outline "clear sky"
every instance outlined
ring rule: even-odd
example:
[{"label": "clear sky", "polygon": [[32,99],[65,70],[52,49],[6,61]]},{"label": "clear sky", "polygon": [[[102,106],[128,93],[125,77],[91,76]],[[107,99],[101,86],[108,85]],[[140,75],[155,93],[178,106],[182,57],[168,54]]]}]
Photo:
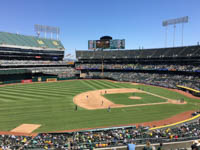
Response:
[{"label": "clear sky", "polygon": [[[34,32],[34,24],[39,24],[60,27],[61,31],[60,39],[67,50],[67,53],[71,53],[74,54],[75,49],[88,49],[88,40],[95,40],[104,35],[109,35],[116,39],[126,39],[126,48],[131,49],[138,49],[139,47],[150,48],[155,48],[164,47],[165,35],[165,28],[161,26],[163,20],[176,18],[184,16],[189,16],[189,23],[184,25],[184,45],[195,45],[200,39],[200,0],[99,0],[25,0],[2,0],[0,6],[0,31],[12,32],[14,33],[19,32],[20,34],[31,35],[36,35]],[[175,46],[181,46],[181,25],[177,25],[176,32],[176,38]],[[168,46],[172,46],[173,40],[173,26],[168,27]]]}]

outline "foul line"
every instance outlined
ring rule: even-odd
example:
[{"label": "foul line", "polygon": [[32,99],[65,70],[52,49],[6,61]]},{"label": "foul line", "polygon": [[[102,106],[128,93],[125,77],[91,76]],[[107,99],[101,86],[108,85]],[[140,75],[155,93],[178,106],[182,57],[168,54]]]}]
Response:
[{"label": "foul line", "polygon": [[150,130],[153,130],[163,128],[174,126],[179,124],[187,122],[198,118],[199,116],[200,118],[200,114],[198,115],[197,115],[189,119],[188,119],[178,122],[171,124],[163,126],[156,127],[154,128],[150,128]]}]

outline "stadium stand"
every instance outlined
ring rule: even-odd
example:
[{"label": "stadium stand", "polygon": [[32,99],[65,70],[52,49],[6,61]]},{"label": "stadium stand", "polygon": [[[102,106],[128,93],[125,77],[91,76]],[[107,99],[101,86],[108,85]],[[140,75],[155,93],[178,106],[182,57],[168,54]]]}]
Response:
[{"label": "stadium stand", "polygon": [[63,66],[68,64],[68,62],[66,61],[36,61],[28,60],[30,61],[24,60],[20,61],[16,60],[0,60],[0,64],[2,67],[5,66],[37,66],[39,65],[44,66],[49,65],[47,66],[52,66],[56,65],[54,66],[59,66],[63,65]]},{"label": "stadium stand", "polygon": [[90,58],[95,59],[101,59],[102,57],[105,59],[109,59],[113,58],[118,59],[133,59],[131,58],[139,59],[158,58],[175,58],[180,59],[183,57],[190,57],[192,58],[199,57],[200,52],[200,46],[188,46],[186,47],[167,48],[155,49],[150,49],[140,50],[142,49],[136,50],[114,50],[96,51],[76,51],[76,55],[78,59],[86,59]]},{"label": "stadium stand", "polygon": [[40,38],[32,36],[28,36],[4,32],[0,32],[0,59],[3,60],[51,60],[53,61],[62,60],[64,55],[64,48],[61,42],[57,40],[55,40]]},{"label": "stadium stand", "polygon": [[51,76],[63,78],[69,78],[74,77],[77,72],[73,69],[74,63],[69,63],[63,60],[64,54],[65,49],[61,42],[62,41],[57,40],[41,38],[33,36],[28,36],[17,34],[10,33],[6,32],[0,32],[0,82],[8,82],[13,83],[10,81],[17,82],[21,82],[18,80],[29,80],[40,77],[45,76]]},{"label": "stadium stand", "polygon": [[29,136],[23,136],[7,135],[0,135],[0,149],[5,150],[10,150],[19,149],[25,145],[26,145],[27,141],[29,141],[33,138]]},{"label": "stadium stand", "polygon": [[40,38],[32,36],[28,36],[17,34],[10,33],[6,32],[0,32],[0,45],[6,46],[10,46],[25,47],[25,48],[30,47],[48,49],[57,49],[64,50],[64,48],[61,42],[57,40],[46,39],[44,38]]},{"label": "stadium stand", "polygon": [[[174,126],[170,128],[163,128],[151,130],[151,128],[144,126],[137,126],[139,127],[131,126],[117,127],[97,129],[80,131],[76,132],[54,133],[41,133],[34,137],[30,137],[9,135],[0,135],[1,143],[1,147],[4,148],[17,149],[15,148],[30,149],[34,150],[39,149],[57,149],[61,150],[72,149],[83,149],[106,148],[110,148],[118,146],[127,146],[128,143],[133,143],[137,145],[144,145],[147,141],[153,144],[162,142],[166,145],[174,142],[185,141],[191,140],[196,142],[195,140],[199,139],[200,130],[199,121],[198,119],[189,122],[183,123],[179,125]],[[192,144],[188,147],[184,147],[187,145],[183,143],[180,148],[189,148],[194,144]],[[168,149],[172,148],[172,146],[166,146],[163,148]],[[198,140],[196,144],[199,144]],[[196,146],[199,147],[200,145]]]},{"label": "stadium stand", "polygon": [[200,51],[200,47],[198,44],[197,46],[177,47],[173,48],[169,48],[137,50],[117,50],[81,51],[82,50],[76,51],[76,55],[78,60],[76,63],[76,69],[82,72],[87,74],[87,78],[107,78],[116,80],[121,81],[127,81],[143,83],[149,84],[171,88],[177,88],[191,93],[196,96],[200,96],[199,92],[200,82],[200,76],[199,74],[200,70],[199,65]]},{"label": "stadium stand", "polygon": [[[200,68],[199,66],[187,65],[181,65],[177,64],[177,65],[172,64],[167,65],[167,64],[160,65],[142,64],[104,64],[103,67],[105,69],[115,70],[119,69],[124,70],[155,70],[160,71],[158,70],[169,71],[177,71],[194,72],[200,72]],[[77,64],[76,67],[82,69],[91,69],[95,70],[96,69],[100,69],[102,68],[102,64]]]},{"label": "stadium stand", "polygon": [[101,72],[93,72],[88,75],[89,78],[99,78],[99,77],[111,79],[119,81],[131,82],[142,83],[146,84],[159,86],[169,88],[173,88],[173,89],[177,88],[181,89],[184,87],[179,87],[182,86],[188,87],[192,88],[190,89],[185,88],[185,90],[189,90],[192,94],[198,96],[200,89],[200,81],[199,77],[195,76],[178,75],[170,74],[151,73],[144,73],[126,72],[122,72],[124,73],[118,72],[104,72],[103,77]]}]

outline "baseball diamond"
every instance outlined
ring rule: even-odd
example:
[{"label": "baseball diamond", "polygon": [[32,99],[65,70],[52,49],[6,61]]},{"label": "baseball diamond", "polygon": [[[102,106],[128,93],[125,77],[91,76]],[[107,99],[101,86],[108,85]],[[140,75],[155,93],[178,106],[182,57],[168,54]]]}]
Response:
[{"label": "baseball diamond", "polygon": [[[125,124],[132,124],[155,121],[156,120],[163,120],[183,112],[196,109],[195,103],[199,102],[199,100],[193,99],[176,92],[163,88],[140,84],[134,85],[130,83],[114,83],[107,80],[75,80],[73,81],[52,82],[46,83],[40,83],[20,84],[0,86],[0,92],[1,96],[0,99],[1,109],[0,118],[3,122],[0,125],[0,130],[5,131],[9,131],[18,126],[24,123],[37,124],[42,125],[34,132],[46,132],[68,130],[82,128],[95,128],[103,126],[117,126]],[[99,99],[94,96],[86,91],[92,91],[100,93],[107,91],[106,97],[112,101],[112,97],[110,98],[111,93],[120,92],[121,90],[122,96],[121,103],[126,103],[123,99],[124,93],[128,92],[127,94],[134,91],[135,92],[143,93],[150,88],[151,93],[165,97],[168,99],[175,99],[179,100],[183,98],[187,104],[182,105],[170,103],[163,99],[153,96],[151,98],[158,98],[157,102],[162,102],[155,105],[151,101],[152,105],[148,105],[148,99],[144,102],[142,106],[134,107],[127,105],[127,106],[120,104],[120,100],[115,101],[117,108],[111,104],[112,111],[108,114],[106,110],[109,105],[106,105],[106,101],[102,107],[100,101],[103,97]],[[86,93],[77,100],[88,102],[89,101],[97,102],[99,100],[98,107],[104,109],[98,110],[88,110],[81,106],[78,109],[78,111],[74,111],[75,104],[73,102],[73,98],[82,93]],[[143,91],[135,90],[139,88],[144,90]],[[87,100],[86,95],[90,95]],[[20,121],[16,119],[20,117]],[[4,110],[10,110],[7,112]]]}]

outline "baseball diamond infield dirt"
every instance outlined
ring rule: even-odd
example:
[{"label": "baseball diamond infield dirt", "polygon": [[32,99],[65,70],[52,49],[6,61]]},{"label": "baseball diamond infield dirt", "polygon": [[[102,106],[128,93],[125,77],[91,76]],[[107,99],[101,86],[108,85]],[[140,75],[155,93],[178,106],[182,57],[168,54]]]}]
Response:
[{"label": "baseball diamond infield dirt", "polygon": [[[107,89],[91,91],[85,92],[78,95],[74,97],[73,102],[80,107],[91,110],[98,109],[112,108],[129,107],[141,106],[150,105],[154,105],[171,103],[176,104],[186,104],[186,102],[181,102],[177,100],[173,100],[159,95],[154,94],[149,92],[136,89],[123,88],[117,89]],[[104,97],[102,96],[105,94],[113,94],[116,93],[144,93],[152,95],[163,99],[167,100],[166,102],[152,103],[143,104],[129,105],[116,104],[112,102]]]},{"label": "baseball diamond infield dirt", "polygon": [[11,130],[11,132],[24,133],[28,133],[28,134],[33,132],[35,130],[41,126],[42,125],[36,124],[21,124],[21,125]]}]

